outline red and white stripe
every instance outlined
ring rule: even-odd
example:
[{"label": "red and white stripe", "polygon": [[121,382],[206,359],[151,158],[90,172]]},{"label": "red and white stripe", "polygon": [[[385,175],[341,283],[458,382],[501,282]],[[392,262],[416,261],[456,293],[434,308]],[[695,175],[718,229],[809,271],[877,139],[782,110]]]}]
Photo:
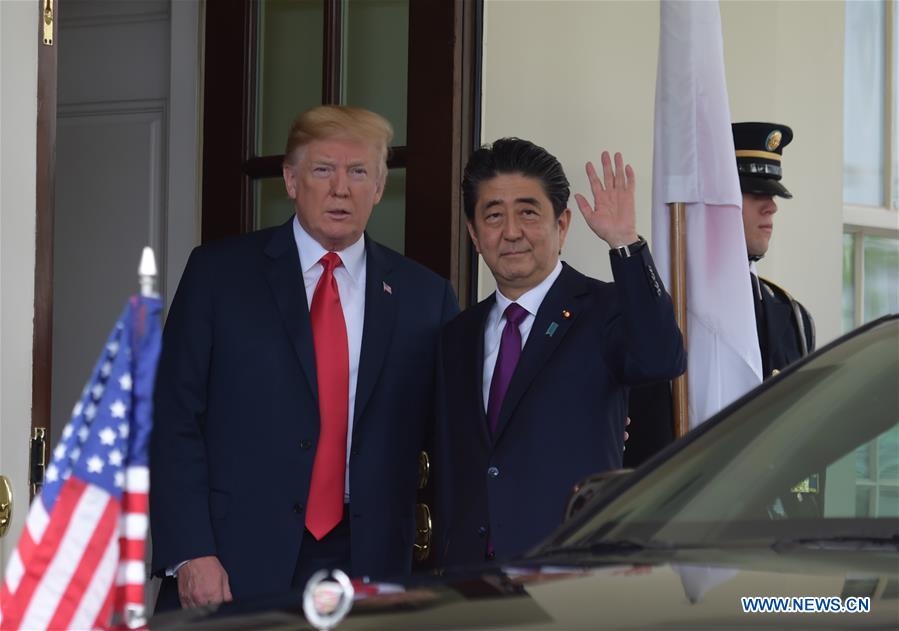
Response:
[{"label": "red and white stripe", "polygon": [[146,467],[128,469],[122,505],[104,490],[72,477],[63,486],[52,513],[48,516],[40,496],[32,505],[20,541],[7,566],[5,581],[0,591],[0,629],[107,628],[112,612],[123,615],[127,607],[135,607],[142,615],[144,575],[143,564],[147,521],[148,473]]},{"label": "red and white stripe", "polygon": [[138,617],[143,618],[145,610],[144,591],[146,571],[145,564],[146,537],[148,530],[149,472],[147,467],[127,467],[125,478],[125,489],[122,499],[122,514],[120,522],[119,555],[116,577],[113,611],[116,616],[125,621],[129,620],[128,611],[132,611]]}]

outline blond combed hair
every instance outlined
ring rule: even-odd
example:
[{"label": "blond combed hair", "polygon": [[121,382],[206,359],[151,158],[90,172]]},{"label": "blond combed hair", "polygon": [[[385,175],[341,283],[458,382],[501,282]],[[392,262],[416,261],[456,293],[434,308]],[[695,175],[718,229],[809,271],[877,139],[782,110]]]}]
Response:
[{"label": "blond combed hair", "polygon": [[314,140],[337,139],[350,140],[372,145],[378,150],[382,174],[386,175],[388,151],[394,133],[391,123],[375,112],[360,107],[337,105],[320,105],[305,111],[297,116],[292,125],[288,136],[285,153],[284,164],[293,167],[297,162],[302,148]]}]

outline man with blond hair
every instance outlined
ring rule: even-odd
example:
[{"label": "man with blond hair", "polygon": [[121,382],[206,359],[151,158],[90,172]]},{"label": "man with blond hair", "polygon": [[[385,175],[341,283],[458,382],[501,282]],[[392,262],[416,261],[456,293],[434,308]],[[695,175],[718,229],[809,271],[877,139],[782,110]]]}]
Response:
[{"label": "man with blond hair", "polygon": [[152,443],[151,516],[154,572],[166,575],[158,607],[194,606],[297,589],[318,568],[340,568],[355,576],[386,576],[410,571],[413,545],[417,460],[433,410],[435,353],[440,327],[459,310],[449,282],[367,237],[363,231],[383,193],[392,128],[385,119],[364,109],[322,105],[301,114],[291,127],[282,171],[287,193],[294,202],[295,216],[282,226],[195,248],[186,267],[166,323],[155,398],[155,425]]}]

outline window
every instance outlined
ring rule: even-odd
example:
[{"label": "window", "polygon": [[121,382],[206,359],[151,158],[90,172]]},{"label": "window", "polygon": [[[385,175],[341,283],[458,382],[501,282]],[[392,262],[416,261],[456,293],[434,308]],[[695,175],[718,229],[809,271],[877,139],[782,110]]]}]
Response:
[{"label": "window", "polygon": [[847,331],[884,314],[899,311],[899,162],[899,97],[899,12],[896,0],[855,0],[845,4],[843,217],[843,330]]},{"label": "window", "polygon": [[[897,0],[856,0],[845,2],[843,224],[843,267],[842,320],[844,332],[885,314],[899,312],[899,160],[899,18]],[[854,450],[855,515],[875,517],[895,511],[899,500],[899,453],[897,428]]]}]

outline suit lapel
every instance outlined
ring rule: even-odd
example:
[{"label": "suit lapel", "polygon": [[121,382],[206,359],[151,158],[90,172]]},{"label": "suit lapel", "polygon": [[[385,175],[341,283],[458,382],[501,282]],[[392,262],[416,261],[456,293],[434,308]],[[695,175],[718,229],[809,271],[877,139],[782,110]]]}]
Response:
[{"label": "suit lapel", "polygon": [[588,291],[583,276],[564,263],[562,271],[552,286],[541,304],[514,373],[500,411],[494,443],[499,441],[515,410],[531,383],[550,357],[580,314],[580,297]]},{"label": "suit lapel", "polygon": [[264,250],[268,258],[266,270],[266,276],[291,343],[296,353],[313,395],[317,401],[318,394],[313,341],[305,288],[299,257],[294,237],[293,237],[292,219],[275,231]]},{"label": "suit lapel", "polygon": [[473,307],[472,317],[468,318],[466,322],[466,328],[462,333],[459,351],[462,356],[462,363],[464,374],[471,375],[462,386],[463,396],[473,396],[476,403],[475,408],[478,412],[474,420],[478,428],[478,433],[484,445],[489,449],[492,441],[487,425],[486,411],[484,405],[483,389],[484,385],[484,340],[485,328],[489,314],[495,303],[495,293]]},{"label": "suit lapel", "polygon": [[392,268],[381,246],[371,241],[366,234],[366,279],[364,323],[356,391],[354,418],[354,434],[363,416],[365,408],[371,397],[380,375],[383,364],[390,345],[395,326],[397,293],[407,289],[400,285],[394,285],[391,280]]}]

